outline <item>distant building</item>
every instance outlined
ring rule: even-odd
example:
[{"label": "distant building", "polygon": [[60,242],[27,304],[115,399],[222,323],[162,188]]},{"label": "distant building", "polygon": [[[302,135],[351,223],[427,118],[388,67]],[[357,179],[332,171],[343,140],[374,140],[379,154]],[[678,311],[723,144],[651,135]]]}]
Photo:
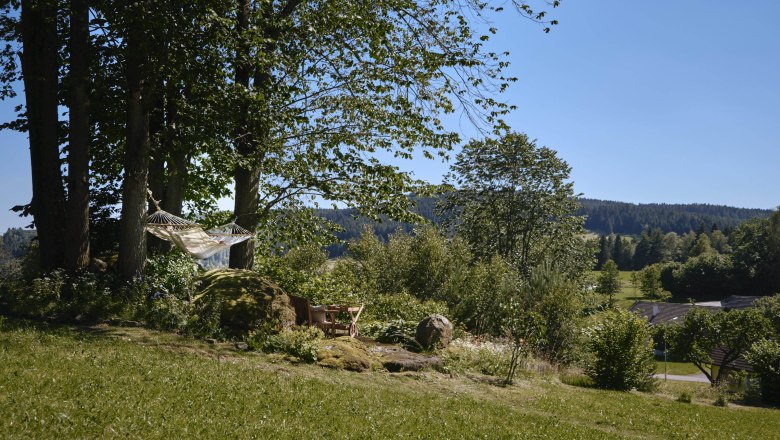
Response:
[{"label": "distant building", "polygon": [[[637,301],[631,306],[629,310],[645,318],[650,325],[666,324],[672,322],[682,322],[686,314],[694,307],[701,307],[698,305],[671,303],[665,303],[645,301]],[[721,308],[707,307],[707,311],[719,311]]]},{"label": "distant building", "polygon": [[731,310],[735,310],[747,308],[753,306],[756,300],[760,298],[759,296],[743,296],[733,295],[721,300],[721,304],[724,310],[728,311]]}]

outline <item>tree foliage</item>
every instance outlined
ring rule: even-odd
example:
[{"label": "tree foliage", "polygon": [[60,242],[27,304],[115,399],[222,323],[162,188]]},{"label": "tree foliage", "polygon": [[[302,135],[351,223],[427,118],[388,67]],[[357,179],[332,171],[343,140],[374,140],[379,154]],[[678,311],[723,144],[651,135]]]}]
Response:
[{"label": "tree foliage", "polygon": [[587,367],[587,373],[599,387],[618,390],[647,390],[651,388],[654,382],[652,375],[655,371],[655,363],[653,355],[652,340],[648,324],[640,317],[630,312],[623,310],[614,310],[605,313],[597,324],[588,331],[588,348],[594,358]]},{"label": "tree foliage", "polygon": [[620,291],[621,286],[618,268],[614,261],[610,259],[602,266],[599,276],[596,291],[609,297],[610,304],[612,304],[614,299],[614,295]]},{"label": "tree foliage", "polygon": [[578,206],[572,184],[569,180],[570,167],[550,148],[538,146],[523,133],[508,133],[500,137],[469,142],[458,155],[445,180],[453,189],[447,197],[443,209],[448,215],[450,223],[470,245],[477,258],[488,258],[497,255],[512,263],[525,277],[529,277],[532,269],[547,259],[554,262],[559,269],[571,275],[576,275],[591,267],[585,242],[581,237],[584,218],[574,215]]},{"label": "tree foliage", "polygon": [[671,352],[694,364],[710,381],[714,385],[721,383],[728,373],[729,367],[720,367],[714,376],[708,367],[712,362],[711,354],[717,349],[722,350],[723,356],[722,365],[728,365],[746,352],[754,342],[762,339],[770,334],[770,324],[760,311],[754,308],[722,312],[714,314],[702,308],[693,308],[685,317],[680,326],[671,326],[666,336]]}]

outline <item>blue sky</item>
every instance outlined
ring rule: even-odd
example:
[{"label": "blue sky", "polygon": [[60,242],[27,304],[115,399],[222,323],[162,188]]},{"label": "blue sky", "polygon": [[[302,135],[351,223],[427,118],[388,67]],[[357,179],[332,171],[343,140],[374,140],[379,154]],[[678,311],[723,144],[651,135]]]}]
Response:
[{"label": "blue sky", "polygon": [[[561,22],[550,34],[507,11],[495,24],[500,31],[491,43],[493,49],[510,51],[510,74],[519,78],[504,97],[519,109],[506,119],[515,130],[525,132],[542,144],[555,149],[572,167],[576,191],[587,197],[642,203],[653,202],[681,203],[696,202],[772,209],[780,205],[780,177],[776,172],[780,159],[780,11],[780,2],[770,0],[742,2],[692,0],[680,1],[658,0],[650,2],[607,0],[594,1],[566,0],[552,14]],[[7,209],[31,199],[27,136],[0,131],[0,229],[27,224]],[[398,164],[423,179],[438,183],[449,165],[420,159]],[[12,115],[13,103],[0,103],[0,118],[6,120]],[[475,133],[465,123],[458,127],[467,139]]]}]

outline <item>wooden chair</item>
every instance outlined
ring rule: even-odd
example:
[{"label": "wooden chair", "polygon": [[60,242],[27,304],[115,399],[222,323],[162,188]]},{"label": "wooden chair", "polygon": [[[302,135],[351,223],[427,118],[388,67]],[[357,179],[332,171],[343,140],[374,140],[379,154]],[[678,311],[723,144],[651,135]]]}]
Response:
[{"label": "wooden chair", "polygon": [[[335,336],[337,330],[345,330],[352,338],[358,336],[357,322],[364,308],[363,304],[358,306],[340,305],[332,305],[312,306],[307,298],[292,295],[288,295],[291,303],[296,313],[296,325],[313,325],[319,328],[331,336]],[[336,322],[336,316],[341,312],[349,313],[351,320],[349,324]]]}]

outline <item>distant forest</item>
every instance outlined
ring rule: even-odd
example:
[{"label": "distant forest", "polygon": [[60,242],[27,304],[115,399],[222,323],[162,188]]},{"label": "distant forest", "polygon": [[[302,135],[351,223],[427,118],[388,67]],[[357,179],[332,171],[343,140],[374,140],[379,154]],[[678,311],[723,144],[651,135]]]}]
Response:
[{"label": "distant forest", "polygon": [[[642,232],[659,228],[663,233],[674,232],[681,235],[691,231],[712,230],[713,224],[723,231],[729,231],[744,221],[754,218],[766,218],[771,214],[771,210],[738,208],[718,205],[698,204],[638,204],[590,199],[580,199],[581,207],[576,213],[587,216],[584,228],[599,235],[617,234],[625,236],[639,236]],[[365,226],[370,226],[378,237],[384,240],[391,234],[398,231],[409,233],[414,229],[414,225],[385,219],[381,222],[375,222],[362,217],[356,217],[358,211],[351,209],[318,209],[318,215],[341,226],[344,230],[336,235],[341,242],[347,242],[358,237]],[[0,255],[4,253],[14,258],[24,255],[31,239],[35,236],[35,231],[12,228],[0,237]],[[417,197],[415,211],[425,218],[438,225],[440,219],[436,213],[437,197]],[[329,245],[327,249],[331,258],[342,256],[347,248],[344,243]],[[219,265],[226,259],[226,255],[218,255],[209,264]]]},{"label": "distant forest", "polygon": [[[728,231],[748,219],[769,217],[772,210],[739,208],[719,205],[699,204],[638,204],[590,199],[580,199],[581,207],[576,214],[586,216],[585,229],[597,234],[618,234],[628,236],[639,236],[644,231],[659,229],[664,233],[673,232],[681,235],[691,231],[711,230],[715,225],[717,229]],[[352,209],[321,209],[317,211],[320,216],[341,226],[345,230],[337,234],[338,239],[346,242],[358,237],[365,226],[370,226],[378,237],[385,239],[395,231],[412,232],[414,225],[385,219],[380,223],[356,216],[357,212]],[[423,217],[437,224],[440,220],[436,213],[437,198],[429,197],[418,197],[416,211]],[[328,247],[330,257],[337,257],[344,254],[346,247],[342,242]]]},{"label": "distant forest", "polygon": [[0,259],[4,256],[14,258],[19,258],[25,255],[29,246],[31,240],[36,236],[36,232],[33,230],[27,230],[19,228],[9,228],[4,234],[0,235]]},{"label": "distant forest", "polygon": [[584,227],[594,233],[605,234],[638,235],[649,229],[658,228],[664,233],[673,232],[681,235],[687,232],[700,230],[702,227],[711,229],[714,224],[721,230],[730,230],[748,219],[769,217],[772,210],[739,208],[719,205],[699,204],[638,204],[590,199],[580,199],[582,206],[578,214],[588,216]]}]

